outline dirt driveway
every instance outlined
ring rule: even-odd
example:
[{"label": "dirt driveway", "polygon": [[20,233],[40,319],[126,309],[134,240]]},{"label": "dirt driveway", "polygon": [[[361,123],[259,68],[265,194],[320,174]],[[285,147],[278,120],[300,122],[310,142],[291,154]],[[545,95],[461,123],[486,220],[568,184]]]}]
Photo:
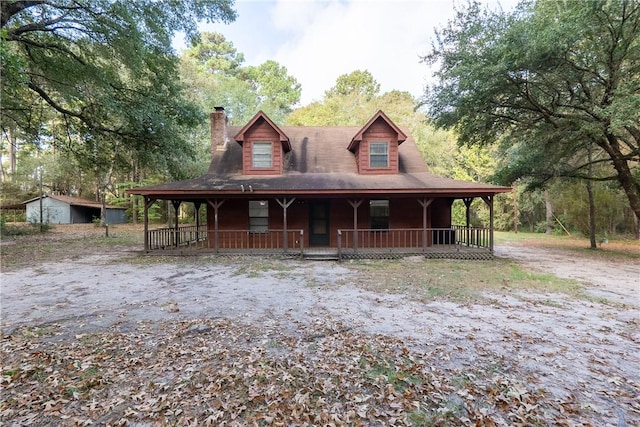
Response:
[{"label": "dirt driveway", "polygon": [[559,277],[575,279],[585,284],[585,291],[590,295],[625,304],[640,306],[640,266],[637,259],[586,259],[570,252],[557,249],[543,248],[511,244],[498,246],[496,250],[496,256],[512,259],[534,270],[549,272]]},{"label": "dirt driveway", "polygon": [[[543,294],[532,292],[486,293],[482,300],[462,303],[438,298],[423,302],[397,292],[374,292],[361,285],[358,266],[351,263],[242,260],[215,261],[209,258],[168,258],[136,257],[121,253],[94,253],[72,260],[2,272],[2,329],[5,344],[10,337],[25,336],[26,329],[55,346],[106,330],[129,335],[143,327],[157,332],[169,322],[187,322],[190,330],[207,332],[211,321],[224,321],[254,329],[250,345],[277,358],[288,354],[287,340],[308,340],[348,334],[352,341],[359,337],[391,337],[401,340],[417,358],[448,379],[452,391],[445,396],[446,405],[466,408],[453,424],[466,425],[465,419],[511,425],[518,420],[492,400],[491,413],[469,403],[481,387],[487,395],[509,383],[509,398],[522,403],[522,420],[553,424],[566,421],[566,425],[640,425],[640,266],[607,260],[582,262],[565,253],[519,246],[498,246],[496,254],[559,276],[579,279],[585,283],[585,293],[594,298],[577,298],[564,294]],[[26,420],[17,407],[1,407],[7,420]],[[424,260],[410,258],[402,261],[408,270]],[[422,418],[404,418],[407,424],[419,425]],[[12,347],[3,345],[3,359]],[[464,263],[461,268],[474,268],[472,263]]]}]

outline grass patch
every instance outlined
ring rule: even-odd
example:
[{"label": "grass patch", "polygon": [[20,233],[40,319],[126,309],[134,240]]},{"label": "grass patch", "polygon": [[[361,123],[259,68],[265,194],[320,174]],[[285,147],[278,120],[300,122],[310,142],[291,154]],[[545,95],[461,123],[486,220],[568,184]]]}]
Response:
[{"label": "grass patch", "polygon": [[579,236],[555,235],[547,235],[543,233],[524,233],[502,232],[495,232],[494,236],[496,244],[509,244],[567,251],[576,255],[593,259],[618,260],[640,260],[640,241],[627,238],[628,237],[617,237],[613,236],[609,238],[607,243],[598,243],[598,249],[591,249],[588,237]]},{"label": "grass patch", "polygon": [[295,270],[295,266],[288,262],[284,262],[276,260],[271,260],[267,258],[255,257],[257,258],[244,258],[242,264],[235,264],[239,266],[233,272],[232,276],[244,276],[250,278],[258,278],[263,276],[268,273],[275,273],[276,277],[283,278],[291,271]]},{"label": "grass patch", "polygon": [[9,238],[3,238],[3,243],[0,247],[2,262],[2,269],[7,271],[26,267],[41,263],[57,261],[65,259],[76,259],[81,256],[93,253],[108,253],[141,248],[143,241],[143,233],[140,227],[126,224],[110,227],[110,235],[105,237],[104,228],[96,228],[91,224],[53,225],[51,230],[45,233],[15,235]]},{"label": "grass patch", "polygon": [[354,262],[349,265],[359,272],[357,284],[373,292],[387,292],[408,294],[421,301],[427,301],[435,299],[444,299],[460,302],[480,300],[485,292],[498,293],[510,293],[515,291],[532,290],[544,293],[563,293],[575,296],[580,296],[581,286],[576,280],[558,278],[552,274],[532,272],[510,261],[502,259],[481,262],[456,260],[430,260],[422,262],[396,261]]},{"label": "grass patch", "polygon": [[33,326],[27,326],[23,327],[17,331],[16,335],[17,335],[23,338],[30,339],[47,337],[51,337],[57,334],[59,330],[59,324],[45,324],[47,325]]},{"label": "grass patch", "polygon": [[11,224],[11,225],[5,223],[0,226],[0,237],[7,238],[5,237],[26,236],[36,235],[40,234],[45,233],[51,229],[51,226],[48,224],[24,223]]}]

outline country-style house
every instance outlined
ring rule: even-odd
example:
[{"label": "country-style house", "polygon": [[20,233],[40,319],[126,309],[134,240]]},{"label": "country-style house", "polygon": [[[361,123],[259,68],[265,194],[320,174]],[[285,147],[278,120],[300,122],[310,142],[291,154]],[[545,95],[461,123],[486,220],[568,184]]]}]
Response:
[{"label": "country-style house", "polygon": [[[460,181],[437,176],[429,172],[410,133],[394,123],[380,110],[362,127],[344,126],[277,126],[264,112],[258,112],[244,127],[228,126],[223,107],[211,113],[211,164],[207,174],[195,179],[132,189],[128,193],[145,196],[145,250],[185,248],[224,254],[292,254],[298,256],[359,257],[384,257],[411,254],[422,254],[428,257],[485,258],[493,254],[493,199],[497,193],[511,191],[508,187]],[[197,213],[202,205],[207,207],[207,224],[193,226],[179,227],[177,222],[171,227],[149,230],[147,210],[158,199],[171,201],[177,210],[181,203],[194,203]],[[469,225],[469,208],[474,198],[481,198],[490,208],[490,225],[485,228],[474,228]],[[451,206],[455,199],[462,199],[467,207],[467,224],[452,224]]]}]

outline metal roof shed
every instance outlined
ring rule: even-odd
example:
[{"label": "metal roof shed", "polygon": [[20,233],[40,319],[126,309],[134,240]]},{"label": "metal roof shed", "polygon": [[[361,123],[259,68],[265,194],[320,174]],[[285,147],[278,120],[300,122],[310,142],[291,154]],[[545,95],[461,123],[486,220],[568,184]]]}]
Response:
[{"label": "metal roof shed", "polygon": [[[56,224],[64,224],[91,223],[94,218],[100,218],[101,204],[98,202],[70,196],[56,195],[44,195],[42,198],[42,222]],[[110,224],[127,223],[126,207],[121,207],[108,205],[106,208],[106,222]],[[40,222],[40,197],[23,202],[26,207],[26,215],[27,221],[34,222]]]}]

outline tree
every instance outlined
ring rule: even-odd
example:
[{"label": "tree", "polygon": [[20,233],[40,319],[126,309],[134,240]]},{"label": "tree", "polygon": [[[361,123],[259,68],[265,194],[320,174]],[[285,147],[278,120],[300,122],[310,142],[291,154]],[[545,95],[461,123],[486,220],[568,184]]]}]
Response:
[{"label": "tree", "polygon": [[366,101],[369,101],[379,94],[380,88],[380,84],[376,81],[368,70],[357,70],[347,74],[340,75],[337,79],[336,85],[324,93],[326,98],[338,95],[362,95]]},{"label": "tree", "polygon": [[270,116],[277,121],[281,121],[286,115],[292,111],[292,107],[299,102],[301,94],[301,86],[294,77],[288,75],[286,67],[280,65],[275,61],[269,60],[260,65],[248,67],[244,72],[246,78],[251,84],[261,103],[261,108],[266,112],[271,112]]},{"label": "tree", "polygon": [[215,74],[235,75],[244,62],[244,55],[238,52],[232,42],[227,40],[221,33],[211,32],[206,32],[201,34],[200,38],[193,41],[191,48],[184,53],[187,58],[193,58],[204,71]]},{"label": "tree", "polygon": [[[325,98],[320,102],[315,102],[292,112],[287,118],[287,123],[291,125],[321,126],[350,125],[364,124],[380,108],[379,91],[380,85],[367,70],[358,70],[353,72],[339,76],[334,86],[325,92]],[[396,96],[392,101],[397,101],[396,113],[405,110],[408,99],[409,111],[413,111],[415,100],[406,92],[395,91],[388,94],[382,95],[388,98]],[[388,107],[396,103],[385,104],[384,110],[388,112]]]},{"label": "tree", "polygon": [[203,33],[202,38],[185,51],[181,58],[180,74],[192,99],[205,111],[212,111],[215,106],[224,106],[231,123],[240,124],[246,123],[258,110],[262,110],[277,122],[281,121],[300,100],[301,86],[294,77],[288,75],[287,69],[271,59],[258,66],[243,66],[244,55],[238,52],[232,43],[219,33]]},{"label": "tree", "polygon": [[4,131],[20,130],[31,143],[50,146],[74,156],[85,172],[90,171],[95,178],[96,190],[104,207],[107,188],[113,184],[114,174],[135,165],[160,170],[176,178],[181,178],[181,165],[186,158],[193,157],[194,150],[185,135],[186,130],[202,121],[204,114],[186,97],[178,78],[178,59],[170,45],[175,31],[184,31],[189,40],[197,39],[197,21],[229,21],[235,19],[231,0],[198,0],[189,2],[142,0],[131,1],[117,0],[9,0],[0,3],[0,52],[3,56],[1,89],[3,101],[0,110],[0,123]]},{"label": "tree", "polygon": [[[623,190],[636,217],[640,220],[640,182],[638,170],[640,158],[640,3],[633,0],[596,0],[574,1],[540,0],[532,4],[524,1],[513,13],[491,12],[474,3],[459,11],[449,25],[437,33],[438,40],[423,61],[437,66],[438,83],[430,87],[426,95],[429,111],[438,126],[455,129],[462,143],[472,145],[500,144],[503,159],[497,175],[506,185],[521,177],[535,178],[533,182],[542,183],[559,176],[596,180],[615,180]],[[591,175],[590,165],[607,164],[611,173],[607,175]],[[586,154],[593,147],[591,161]]]},{"label": "tree", "polygon": [[[417,107],[418,102],[409,92],[394,90],[379,95],[379,84],[368,70],[352,72],[338,77],[334,86],[325,92],[324,99],[296,109],[286,118],[286,124],[294,126],[362,126],[379,110],[383,110],[396,124],[408,127],[430,169],[438,175],[451,177],[455,175],[454,169],[458,166],[458,160],[466,156],[458,156],[459,150],[452,132],[434,129],[425,116]],[[347,81],[366,82],[367,90],[363,90],[360,84],[347,84]]]},{"label": "tree", "polygon": [[187,2],[159,2],[152,0],[125,1],[121,0],[10,0],[1,2],[0,51],[3,57],[1,123],[3,128],[19,128],[36,140],[51,119],[64,124],[64,133],[90,146],[98,138],[102,143],[127,148],[119,151],[134,155],[142,164],[156,162],[162,157],[169,159],[190,151],[189,144],[182,137],[182,129],[200,122],[201,116],[197,108],[185,98],[177,77],[177,58],[172,51],[171,40],[175,31],[184,31],[189,39],[197,38],[197,20],[229,21],[235,18],[231,0],[199,0]]}]

